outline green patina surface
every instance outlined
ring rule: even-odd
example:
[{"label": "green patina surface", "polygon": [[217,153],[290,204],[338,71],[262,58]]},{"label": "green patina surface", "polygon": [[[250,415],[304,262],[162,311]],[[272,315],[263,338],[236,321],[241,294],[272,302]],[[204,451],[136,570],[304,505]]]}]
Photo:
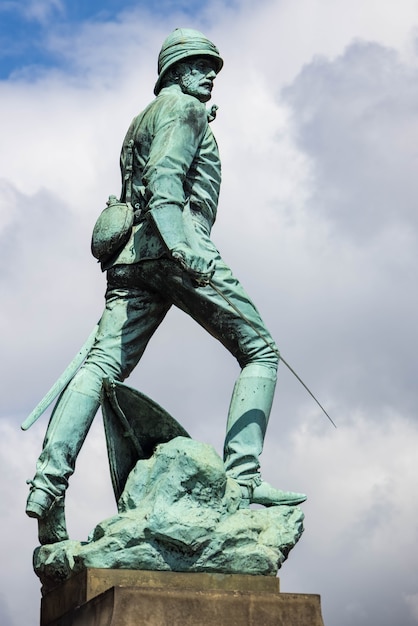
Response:
[{"label": "green patina surface", "polygon": [[[157,439],[148,414],[136,407],[128,402],[122,386],[119,390],[123,410],[118,411],[118,397],[102,391],[104,380],[124,381],[138,363],[150,339],[173,304],[184,311],[218,340],[237,361],[241,369],[233,391],[227,421],[222,470],[227,478],[234,481],[237,509],[255,502],[269,507],[297,505],[305,499],[303,495],[276,489],[262,481],[259,462],[273,399],[279,355],[273,340],[253,303],[222,257],[211,239],[211,230],[216,217],[221,179],[221,163],[217,144],[210,125],[215,118],[216,106],[209,111],[205,107],[211,96],[214,81],[223,64],[217,48],[202,33],[189,29],[176,29],[163,44],[159,58],[159,74],[154,98],[129,126],[121,151],[122,190],[119,200],[111,199],[106,214],[95,230],[97,238],[112,240],[103,248],[102,269],[107,272],[106,306],[98,326],[78,361],[85,361],[75,374],[73,365],[48,397],[61,393],[50,421],[27,503],[27,514],[39,520],[39,538],[42,545],[67,541],[64,500],[68,481],[74,471],[76,459],[100,404],[104,407],[112,480],[117,500],[136,461],[151,456],[155,444],[184,432],[176,431],[163,409],[156,413],[168,429],[163,439]],[[238,513],[240,518],[250,520],[253,514]],[[33,413],[35,419],[44,409],[45,403]],[[156,405],[149,401],[148,408],[152,416]],[[185,506],[177,513],[183,517],[188,510]],[[138,421],[143,427],[139,437],[137,430]],[[125,452],[128,439],[131,446],[129,454]],[[124,466],[117,458],[128,459]],[[189,469],[185,458],[184,473]],[[194,534],[190,523],[188,533]]]}]

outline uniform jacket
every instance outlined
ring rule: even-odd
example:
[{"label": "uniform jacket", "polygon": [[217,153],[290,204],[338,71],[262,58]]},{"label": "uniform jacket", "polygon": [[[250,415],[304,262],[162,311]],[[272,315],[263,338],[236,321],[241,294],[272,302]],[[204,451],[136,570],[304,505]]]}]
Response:
[{"label": "uniform jacket", "polygon": [[[146,218],[147,211],[170,207],[174,211],[182,210],[183,225],[189,243],[196,252],[205,253],[199,250],[199,240],[203,231],[208,235],[216,218],[221,178],[221,166],[217,144],[209,125],[206,106],[194,97],[183,93],[177,84],[163,89],[151,104],[133,120],[125,138],[121,153],[122,192],[121,201],[126,200],[126,183],[129,140],[133,139],[132,204],[141,209]],[[154,259],[166,254],[167,250],[154,227],[148,220],[144,219],[133,227],[131,237],[120,253],[104,269],[117,264],[132,264],[147,259]]]}]

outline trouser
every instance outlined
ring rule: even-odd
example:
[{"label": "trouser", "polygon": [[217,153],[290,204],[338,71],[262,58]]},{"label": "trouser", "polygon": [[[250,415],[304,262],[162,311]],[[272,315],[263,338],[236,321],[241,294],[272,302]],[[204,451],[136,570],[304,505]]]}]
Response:
[{"label": "trouser", "polygon": [[133,265],[115,266],[108,271],[108,284],[105,309],[100,322],[95,342],[82,366],[59,399],[51,417],[32,485],[45,491],[58,499],[63,496],[80,450],[99,406],[102,381],[106,377],[121,381],[127,377],[139,361],[150,339],[173,304],[187,313],[211,334],[220,341],[237,360],[242,369],[234,390],[230,408],[224,454],[227,473],[243,484],[256,480],[259,472],[259,455],[262,450],[265,431],[272,401],[279,357],[273,341],[259,314],[240,284],[214,248],[216,268],[212,281],[243,314],[244,319],[210,286],[196,287],[186,272],[173,260],[166,258],[146,261]]}]

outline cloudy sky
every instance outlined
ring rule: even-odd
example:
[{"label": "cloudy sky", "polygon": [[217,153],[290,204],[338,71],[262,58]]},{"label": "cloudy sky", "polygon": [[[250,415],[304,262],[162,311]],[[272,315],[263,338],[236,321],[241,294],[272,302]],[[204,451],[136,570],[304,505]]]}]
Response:
[{"label": "cloudy sky", "polygon": [[[307,493],[305,533],[280,573],[283,591],[321,594],[325,626],[412,626],[418,624],[417,499],[418,401],[416,351],[418,248],[418,4],[416,0],[293,0],[130,0],[13,0],[0,2],[0,77],[1,123],[0,184],[1,334],[0,467],[2,478],[0,623],[4,626],[38,625],[39,587],[30,562],[36,542],[36,523],[25,516],[26,479],[32,477],[47,422],[46,414],[25,434],[19,426],[75,354],[102,313],[105,280],[89,251],[92,225],[110,193],[119,194],[119,149],[129,122],[152,98],[158,51],[165,36],[177,26],[200,28],[219,46],[226,65],[215,83],[214,98],[220,112],[212,127],[220,145],[224,177],[218,219],[212,237],[257,304],[285,357],[321,400],[339,426],[335,430],[282,364],[262,465],[264,477],[279,487]],[[165,406],[195,438],[210,442],[221,452],[229,398],[238,368],[227,352],[185,315],[172,310],[128,382]],[[97,522],[114,513],[101,420],[98,416],[81,454],[66,500],[71,538],[84,540]]]}]

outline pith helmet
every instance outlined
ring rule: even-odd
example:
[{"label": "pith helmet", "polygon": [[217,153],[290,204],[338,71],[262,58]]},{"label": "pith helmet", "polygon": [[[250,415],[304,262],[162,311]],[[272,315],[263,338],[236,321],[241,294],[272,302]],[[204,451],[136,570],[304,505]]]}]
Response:
[{"label": "pith helmet", "polygon": [[182,28],[176,28],[165,40],[160,51],[158,61],[158,78],[154,90],[155,96],[160,92],[162,80],[167,70],[177,62],[193,56],[200,56],[211,57],[216,63],[216,73],[220,71],[223,65],[223,59],[220,57],[218,48],[202,33],[194,29]]}]

